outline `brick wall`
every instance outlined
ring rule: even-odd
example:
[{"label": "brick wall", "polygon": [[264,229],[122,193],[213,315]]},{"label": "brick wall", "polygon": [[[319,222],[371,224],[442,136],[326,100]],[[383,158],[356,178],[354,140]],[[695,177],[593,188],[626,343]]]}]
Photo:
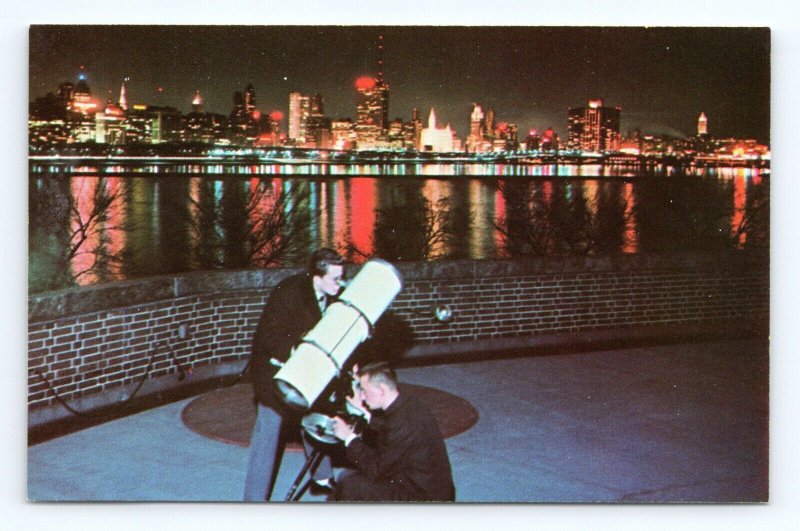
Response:
[{"label": "brick wall", "polygon": [[[768,327],[769,297],[768,266],[765,259],[741,254],[712,255],[628,256],[555,260],[435,262],[399,265],[405,286],[389,309],[410,327],[415,342],[409,356],[432,354],[438,351],[462,352],[494,346],[535,343],[537,339],[559,334],[584,334],[608,330],[632,330],[654,325],[710,325],[738,320]],[[238,372],[247,360],[252,334],[270,288],[294,270],[257,271],[193,273],[175,277],[160,277],[35,295],[29,298],[29,354],[28,399],[31,423],[44,422],[67,415],[44,380],[63,398],[82,410],[124,400],[140,385],[140,393],[151,393],[202,378]],[[429,308],[443,303],[451,306],[455,318],[442,324],[429,317]],[[189,378],[176,379],[180,367]]]}]

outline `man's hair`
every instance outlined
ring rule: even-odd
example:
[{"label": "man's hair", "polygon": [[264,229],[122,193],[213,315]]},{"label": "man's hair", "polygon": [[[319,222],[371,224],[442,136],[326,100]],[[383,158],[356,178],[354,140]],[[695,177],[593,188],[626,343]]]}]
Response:
[{"label": "man's hair", "polygon": [[308,267],[308,273],[312,276],[324,276],[327,272],[328,266],[333,265],[343,265],[344,261],[342,257],[335,251],[329,248],[320,248],[312,253],[309,260]]},{"label": "man's hair", "polygon": [[398,379],[395,371],[387,362],[372,362],[358,369],[358,373],[359,377],[366,377],[370,383],[376,385],[382,383],[393,390],[398,390]]}]

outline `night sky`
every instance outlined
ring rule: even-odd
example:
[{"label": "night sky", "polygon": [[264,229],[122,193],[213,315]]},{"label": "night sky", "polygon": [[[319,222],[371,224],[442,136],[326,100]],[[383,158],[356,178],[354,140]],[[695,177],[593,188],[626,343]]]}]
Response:
[{"label": "night sky", "polygon": [[636,127],[647,133],[693,136],[700,111],[708,116],[710,134],[716,137],[754,138],[769,143],[770,115],[770,34],[767,28],[488,27],[340,26],[32,26],[30,32],[29,99],[55,91],[62,81],[76,82],[80,65],[85,67],[94,97],[117,100],[122,79],[129,77],[128,102],[171,106],[188,113],[195,89],[200,89],[206,111],[228,114],[233,106],[233,93],[253,83],[258,108],[263,111],[281,110],[288,116],[288,92],[322,93],[327,117],[355,117],[355,78],[377,72],[376,36],[384,35],[384,78],[390,86],[390,118],[410,118],[412,108],[418,107],[425,121],[433,106],[441,124],[450,123],[462,139],[467,135],[472,102],[495,109],[496,120],[516,123],[521,131],[551,127],[565,137],[568,107],[586,105],[587,99],[602,98],[607,106],[621,106],[622,134]]}]

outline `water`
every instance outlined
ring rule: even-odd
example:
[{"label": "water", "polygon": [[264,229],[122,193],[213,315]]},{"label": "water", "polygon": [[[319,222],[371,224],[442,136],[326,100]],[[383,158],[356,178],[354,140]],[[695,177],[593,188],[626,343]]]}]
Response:
[{"label": "water", "polygon": [[123,165],[53,165],[32,162],[29,177],[29,291],[36,292],[114,280],[207,269],[238,269],[302,264],[309,250],[318,246],[336,247],[354,263],[376,255],[392,261],[656,252],[732,248],[767,247],[769,236],[769,176],[762,170],[747,168],[702,168],[687,170],[657,167],[646,171],[622,166],[465,164],[397,165],[240,165],[139,163]]}]

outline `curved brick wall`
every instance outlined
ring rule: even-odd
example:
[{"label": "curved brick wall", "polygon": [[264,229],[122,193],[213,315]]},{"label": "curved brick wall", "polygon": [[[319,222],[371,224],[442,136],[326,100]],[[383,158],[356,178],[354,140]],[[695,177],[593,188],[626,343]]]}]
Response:
[{"label": "curved brick wall", "polygon": [[[715,255],[692,254],[661,256],[641,255],[594,258],[540,259],[520,261],[461,261],[401,264],[398,268],[404,276],[404,288],[390,308],[413,332],[414,346],[407,352],[408,357],[466,353],[489,349],[545,344],[558,336],[562,342],[580,337],[600,338],[609,333],[635,334],[654,326],[721,326],[732,322],[748,323],[763,331],[768,328],[769,278],[767,258],[740,253]],[[40,376],[46,377],[57,392],[75,408],[85,410],[122,401],[136,388],[151,361],[151,370],[138,395],[147,395],[195,381],[240,372],[249,354],[250,339],[270,288],[296,270],[257,270],[236,272],[205,272],[121,282],[34,295],[29,298],[29,378],[28,382],[29,424],[35,425],[70,415],[56,400]],[[445,324],[433,321],[426,313],[433,303],[451,305],[455,319]],[[189,377],[178,380],[176,359]]]}]

